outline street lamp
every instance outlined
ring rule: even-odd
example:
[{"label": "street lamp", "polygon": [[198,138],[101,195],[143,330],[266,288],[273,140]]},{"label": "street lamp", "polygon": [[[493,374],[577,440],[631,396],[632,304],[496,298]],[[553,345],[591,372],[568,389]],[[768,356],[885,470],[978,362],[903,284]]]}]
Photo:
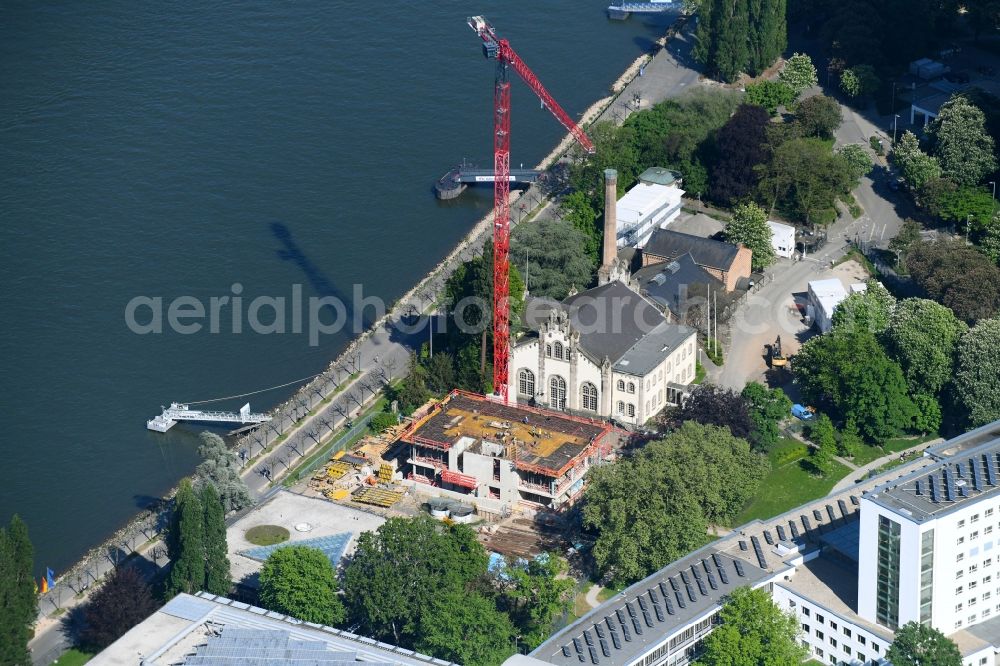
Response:
[{"label": "street lamp", "polygon": [[893,138],[892,144],[893,148],[895,147],[897,130],[898,120],[901,114],[894,114]]}]

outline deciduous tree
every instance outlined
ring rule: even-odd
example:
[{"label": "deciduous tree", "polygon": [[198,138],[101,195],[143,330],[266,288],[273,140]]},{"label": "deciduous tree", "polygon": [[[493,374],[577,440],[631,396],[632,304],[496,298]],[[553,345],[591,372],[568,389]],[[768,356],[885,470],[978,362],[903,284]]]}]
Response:
[{"label": "deciduous tree", "polygon": [[725,389],[713,384],[700,384],[693,389],[681,407],[668,414],[666,418],[680,422],[693,421],[702,424],[727,427],[733,436],[745,439],[749,437],[752,427],[746,402],[742,396],[729,389]]},{"label": "deciduous tree", "polygon": [[992,316],[1000,307],[1000,269],[984,255],[963,242],[938,241],[930,243],[915,243],[910,249],[907,256],[907,267],[914,282],[924,290],[930,298],[950,308],[957,317],[967,322]]},{"label": "deciduous tree", "polygon": [[862,98],[874,94],[878,89],[880,85],[880,81],[873,67],[869,65],[862,64],[851,67],[841,72],[840,83],[840,87],[843,92],[850,97],[855,98]]},{"label": "deciduous tree", "polygon": [[512,235],[511,260],[526,268],[527,287],[530,294],[560,300],[564,299],[573,288],[580,290],[588,287],[592,281],[596,267],[595,258],[588,254],[586,235],[566,222],[548,219],[516,226]]},{"label": "deciduous tree", "polygon": [[851,458],[855,457],[861,449],[863,442],[860,432],[854,419],[848,418],[841,433],[841,438],[839,444],[839,451],[843,456]]},{"label": "deciduous tree", "polygon": [[818,83],[817,71],[809,56],[804,53],[794,53],[786,62],[779,74],[779,80],[789,86],[797,96],[805,90],[814,86]]},{"label": "deciduous tree", "polygon": [[949,308],[927,299],[912,298],[901,301],[893,312],[885,338],[888,353],[900,364],[911,393],[938,396],[952,376],[957,346],[967,327]]},{"label": "deciduous tree", "polygon": [[421,615],[419,635],[415,644],[416,650],[450,661],[470,666],[497,666],[515,652],[515,630],[509,618],[497,609],[493,601],[479,593],[452,589],[432,596],[429,609]]},{"label": "deciduous tree", "polygon": [[907,130],[902,136],[893,149],[892,155],[894,160],[899,167],[904,180],[909,186],[915,189],[921,189],[926,183],[941,176],[941,168],[936,158],[931,157],[924,153],[920,148],[918,139],[913,133]]},{"label": "deciduous tree", "polygon": [[961,666],[962,656],[955,643],[931,626],[912,621],[897,630],[892,644],[886,652],[886,659],[893,664],[912,666]]},{"label": "deciduous tree", "polygon": [[855,186],[860,182],[860,179],[870,173],[874,164],[872,157],[865,148],[858,144],[848,144],[839,149],[837,152],[847,163],[850,169],[852,180]]},{"label": "deciduous tree", "polygon": [[968,425],[973,427],[985,424],[1000,418],[1000,353],[1000,319],[987,319],[981,321],[962,336],[958,346],[958,355],[954,380],[956,401],[966,416]]},{"label": "deciduous tree", "polygon": [[734,244],[742,244],[752,251],[751,263],[753,271],[760,271],[773,263],[775,259],[775,253],[772,243],[772,235],[771,230],[767,223],[767,213],[755,203],[751,202],[736,206],[732,217],[725,227],[725,235],[728,242]]},{"label": "deciduous tree", "polygon": [[199,454],[205,459],[196,469],[196,480],[199,485],[207,483],[212,485],[217,492],[225,513],[241,510],[256,503],[241,475],[241,463],[236,453],[229,449],[222,438],[215,434],[207,431],[200,434],[201,443],[199,447]]},{"label": "deciduous tree", "polygon": [[346,612],[338,594],[335,573],[330,560],[321,550],[304,546],[289,545],[277,549],[268,557],[260,571],[260,602],[265,608],[286,614],[301,620],[329,625],[339,625],[345,618]]},{"label": "deciduous tree", "polygon": [[102,650],[122,636],[130,629],[149,617],[157,609],[157,604],[152,595],[149,585],[135,568],[124,566],[112,571],[103,581],[97,591],[92,594],[83,611],[83,623],[77,638],[80,646],[95,651]]},{"label": "deciduous tree", "polygon": [[33,634],[33,627],[38,613],[33,567],[34,549],[29,537],[27,527],[16,513],[6,528],[0,528],[0,663],[22,666],[31,666],[32,660],[27,646]]},{"label": "deciduous tree", "polygon": [[771,205],[784,211],[790,218],[816,224],[828,224],[836,218],[835,204],[839,196],[848,193],[851,184],[849,167],[843,158],[832,153],[827,143],[814,137],[787,140],[775,148],[773,157],[760,183],[760,193]]},{"label": "deciduous tree", "polygon": [[756,167],[766,163],[768,157],[766,129],[769,123],[768,113],[758,105],[742,104],[716,135],[717,158],[711,166],[711,179],[712,197],[727,207],[751,197],[760,178]]},{"label": "deciduous tree", "polygon": [[997,169],[997,161],[994,152],[994,140],[986,130],[984,112],[963,95],[957,93],[941,107],[938,115],[927,128],[931,140],[932,152],[938,159],[944,174],[960,185],[972,186],[980,183],[984,176]]},{"label": "deciduous tree", "polygon": [[854,332],[865,331],[879,335],[888,328],[890,320],[896,306],[896,299],[878,280],[869,279],[866,284],[866,290],[862,292],[849,294],[836,308],[833,315],[832,322],[835,329]]},{"label": "deciduous tree", "polygon": [[842,124],[842,115],[840,106],[833,98],[822,95],[816,95],[801,101],[795,111],[795,121],[803,136],[830,139],[835,131]]},{"label": "deciduous tree", "polygon": [[423,616],[429,612],[437,596],[464,593],[471,584],[486,577],[488,557],[472,531],[464,525],[445,526],[426,516],[417,519],[390,518],[374,532],[364,532],[359,538],[354,557],[345,570],[344,581],[345,601],[351,620],[359,626],[365,635],[412,648],[420,637]]},{"label": "deciduous tree", "polygon": [[740,394],[746,400],[752,424],[752,429],[748,440],[756,451],[768,451],[776,444],[780,436],[778,424],[789,416],[792,403],[781,388],[769,389],[758,382],[748,382]]},{"label": "deciduous tree", "polygon": [[541,643],[549,635],[553,618],[567,609],[573,597],[574,584],[573,579],[565,575],[568,570],[567,562],[555,553],[547,553],[526,561],[509,562],[495,575],[495,584],[500,590],[499,605],[508,615],[519,633],[521,642],[532,649]]},{"label": "deciduous tree", "polygon": [[815,445],[810,454],[810,462],[816,469],[825,475],[831,471],[834,462],[833,458],[837,453],[837,447],[836,432],[830,418],[825,414],[821,414],[812,423],[809,433],[809,438]]},{"label": "deciduous tree", "polygon": [[750,105],[754,105],[765,109],[769,115],[775,115],[779,107],[786,106],[795,100],[795,91],[787,84],[780,81],[772,81],[766,79],[746,86],[745,102]]},{"label": "deciduous tree", "polygon": [[696,663],[702,666],[764,666],[782,664],[798,664],[806,658],[807,649],[798,643],[798,623],[795,617],[782,611],[772,600],[765,590],[742,587],[733,591],[722,607],[720,614],[721,624],[704,640],[705,651]]}]

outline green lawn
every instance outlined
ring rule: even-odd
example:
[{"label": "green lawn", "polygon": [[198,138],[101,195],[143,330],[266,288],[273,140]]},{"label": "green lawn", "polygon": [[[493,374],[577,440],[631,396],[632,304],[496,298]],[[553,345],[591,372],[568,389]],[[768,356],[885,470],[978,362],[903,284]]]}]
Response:
[{"label": "green lawn", "polygon": [[921,437],[904,437],[887,440],[883,446],[879,447],[865,444],[852,461],[855,465],[862,466],[867,464],[883,456],[905,450],[924,443],[936,438],[937,435],[932,434]]},{"label": "green lawn", "polygon": [[[734,525],[740,525],[755,519],[765,519],[778,515],[807,502],[827,495],[836,483],[850,472],[849,468],[841,464],[834,462],[830,473],[824,477],[815,476],[805,459],[798,459],[774,468],[762,482],[757,495],[735,519]],[[783,438],[768,455],[772,462],[781,457],[783,452],[802,444],[792,438]]]},{"label": "green lawn", "polygon": [[87,663],[94,655],[90,653],[83,652],[76,649],[73,647],[52,663],[59,666],[78,666]]}]

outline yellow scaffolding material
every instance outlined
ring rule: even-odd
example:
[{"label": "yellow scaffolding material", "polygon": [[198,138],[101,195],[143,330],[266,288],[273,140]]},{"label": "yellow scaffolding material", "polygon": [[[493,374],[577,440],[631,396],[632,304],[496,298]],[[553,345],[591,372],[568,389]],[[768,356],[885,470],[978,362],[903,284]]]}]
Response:
[{"label": "yellow scaffolding material", "polygon": [[393,491],[380,488],[364,488],[353,496],[354,501],[388,508],[402,499],[404,493],[397,491]]},{"label": "yellow scaffolding material", "polygon": [[336,480],[341,478],[352,471],[354,470],[353,466],[348,463],[337,461],[330,464],[327,471],[328,477],[332,480]]},{"label": "yellow scaffolding material", "polygon": [[393,469],[391,465],[387,463],[383,463],[379,469],[378,476],[379,480],[384,482],[388,482],[392,480],[393,473]]},{"label": "yellow scaffolding material", "polygon": [[349,494],[349,490],[342,488],[329,491],[326,494],[328,498],[335,501],[339,501],[345,499]]}]

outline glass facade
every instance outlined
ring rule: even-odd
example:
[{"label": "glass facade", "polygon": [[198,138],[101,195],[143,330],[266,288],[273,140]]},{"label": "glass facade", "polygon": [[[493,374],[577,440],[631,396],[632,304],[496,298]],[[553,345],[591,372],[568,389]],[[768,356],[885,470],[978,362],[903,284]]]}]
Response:
[{"label": "glass facade", "polygon": [[920,624],[930,625],[932,614],[933,579],[934,532],[934,531],[930,529],[921,535],[921,553]]},{"label": "glass facade", "polygon": [[901,528],[899,523],[891,520],[884,515],[880,515],[878,525],[878,538],[877,599],[876,616],[879,623],[893,630],[898,629],[898,619],[900,564],[900,540]]}]

